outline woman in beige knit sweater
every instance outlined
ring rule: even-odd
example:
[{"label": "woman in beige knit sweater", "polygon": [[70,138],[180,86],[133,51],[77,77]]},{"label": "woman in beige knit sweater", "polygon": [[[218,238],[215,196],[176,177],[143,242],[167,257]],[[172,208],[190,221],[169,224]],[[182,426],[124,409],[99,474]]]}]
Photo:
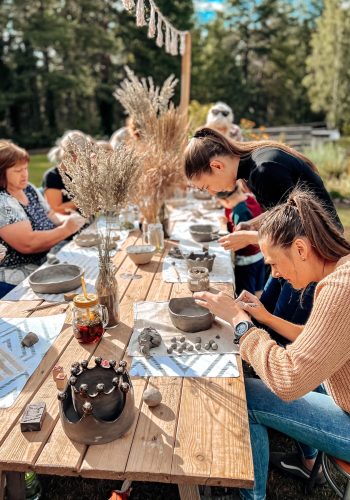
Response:
[{"label": "woman in beige knit sweater", "polygon": [[[222,293],[215,295],[207,292],[194,294],[199,303],[232,324],[236,341],[239,345],[242,358],[252,365],[260,379],[246,379],[246,386],[255,476],[255,490],[240,490],[240,496],[245,499],[263,500],[265,496],[269,457],[267,426],[280,431],[300,442],[350,462],[350,309],[349,305],[350,289],[350,243],[346,241],[318,201],[306,192],[296,190],[289,197],[287,202],[272,209],[267,215],[259,231],[259,242],[266,261],[271,267],[273,276],[286,278],[296,290],[304,288],[311,282],[318,282],[311,315],[305,326],[295,325],[271,315],[263,307],[256,297],[244,292],[235,300]],[[292,341],[286,348],[278,346],[265,330],[255,327],[251,321],[251,317],[271,327]],[[322,383],[326,385],[327,394],[312,391]],[[305,463],[305,471],[312,464]]]}]

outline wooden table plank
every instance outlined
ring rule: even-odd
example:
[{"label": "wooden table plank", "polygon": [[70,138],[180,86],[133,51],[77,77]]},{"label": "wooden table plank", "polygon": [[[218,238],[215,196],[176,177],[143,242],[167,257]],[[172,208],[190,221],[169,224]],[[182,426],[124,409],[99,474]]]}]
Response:
[{"label": "wooden table plank", "polygon": [[178,415],[182,383],[183,378],[177,377],[159,377],[157,378],[152,378],[148,385],[158,388],[162,395],[162,403],[158,406],[154,408],[150,408],[145,404],[142,405],[139,419],[131,449],[126,469],[126,477],[131,478],[136,476],[138,480],[152,480],[155,472],[157,476],[157,481],[166,482],[170,482],[170,476],[176,430],[176,424]]},{"label": "wooden table plank", "polygon": [[172,473],[172,481],[178,483],[206,484],[215,485],[252,487],[254,478],[250,448],[250,441],[244,395],[244,385],[242,380],[229,378],[211,379],[197,378],[184,380],[174,454]]}]

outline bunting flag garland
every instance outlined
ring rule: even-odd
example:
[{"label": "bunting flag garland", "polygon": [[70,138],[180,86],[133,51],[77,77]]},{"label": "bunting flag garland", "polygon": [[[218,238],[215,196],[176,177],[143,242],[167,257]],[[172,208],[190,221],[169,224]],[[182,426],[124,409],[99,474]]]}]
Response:
[{"label": "bunting flag garland", "polygon": [[147,24],[145,20],[144,4],[144,0],[137,0],[136,15],[136,25],[139,26],[143,26]]},{"label": "bunting flag garland", "polygon": [[[186,31],[179,31],[164,17],[157,7],[153,0],[137,0],[136,5],[136,26],[144,26],[148,24],[148,37],[152,38],[156,37],[156,45],[161,48],[164,44],[166,52],[174,56],[179,55],[184,56],[186,45]],[[122,0],[124,8],[129,11],[135,8],[135,0]],[[146,1],[149,3],[150,15],[148,20],[146,20],[145,12],[146,8]]]},{"label": "bunting flag garland", "polygon": [[158,17],[157,30],[157,34],[156,45],[161,48],[163,45],[163,40],[162,21],[162,16],[161,16],[158,11]]},{"label": "bunting flag garland", "polygon": [[167,53],[170,53],[171,51],[171,44],[170,40],[171,34],[170,27],[168,23],[166,23],[165,42],[165,49]]},{"label": "bunting flag garland", "polygon": [[156,28],[155,19],[156,13],[155,8],[153,2],[150,2],[151,8],[150,18],[149,22],[148,35],[149,38],[154,38],[156,32]]},{"label": "bunting flag garland", "polygon": [[129,11],[133,8],[135,7],[135,5],[134,0],[123,0],[123,4],[125,9]]}]

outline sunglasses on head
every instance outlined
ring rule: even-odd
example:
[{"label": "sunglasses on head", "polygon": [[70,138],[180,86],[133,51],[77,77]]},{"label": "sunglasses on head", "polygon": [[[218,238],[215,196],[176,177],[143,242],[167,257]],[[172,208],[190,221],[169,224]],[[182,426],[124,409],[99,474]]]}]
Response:
[{"label": "sunglasses on head", "polygon": [[212,109],[211,112],[213,115],[217,115],[221,114],[225,117],[227,117],[229,115],[229,111],[225,111],[216,109]]}]

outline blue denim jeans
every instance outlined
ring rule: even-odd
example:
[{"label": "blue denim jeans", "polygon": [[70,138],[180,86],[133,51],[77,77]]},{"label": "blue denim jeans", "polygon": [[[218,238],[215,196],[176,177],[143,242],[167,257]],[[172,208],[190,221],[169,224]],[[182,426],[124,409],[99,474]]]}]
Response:
[{"label": "blue denim jeans", "polygon": [[[295,324],[304,325],[307,321],[310,315],[313,303],[313,300],[316,283],[312,283],[303,291],[294,290],[289,283],[283,279],[270,277],[265,286],[260,299],[265,308],[274,315]],[[291,343],[287,339],[263,325],[261,326],[270,333],[271,337],[281,345],[285,345]]]},{"label": "blue denim jeans", "polygon": [[15,285],[12,285],[5,282],[0,281],[0,299],[2,298],[14,288],[15,288]]},{"label": "blue denim jeans", "polygon": [[331,397],[319,392],[310,392],[300,399],[290,402],[283,401],[271,391],[267,387],[261,380],[249,378],[246,382],[246,387],[251,441],[253,456],[255,483],[254,490],[240,489],[240,497],[246,500],[264,500],[266,496],[266,488],[269,459],[269,444],[267,427],[272,428],[300,442],[346,461],[350,462],[350,415],[337,406]]}]

